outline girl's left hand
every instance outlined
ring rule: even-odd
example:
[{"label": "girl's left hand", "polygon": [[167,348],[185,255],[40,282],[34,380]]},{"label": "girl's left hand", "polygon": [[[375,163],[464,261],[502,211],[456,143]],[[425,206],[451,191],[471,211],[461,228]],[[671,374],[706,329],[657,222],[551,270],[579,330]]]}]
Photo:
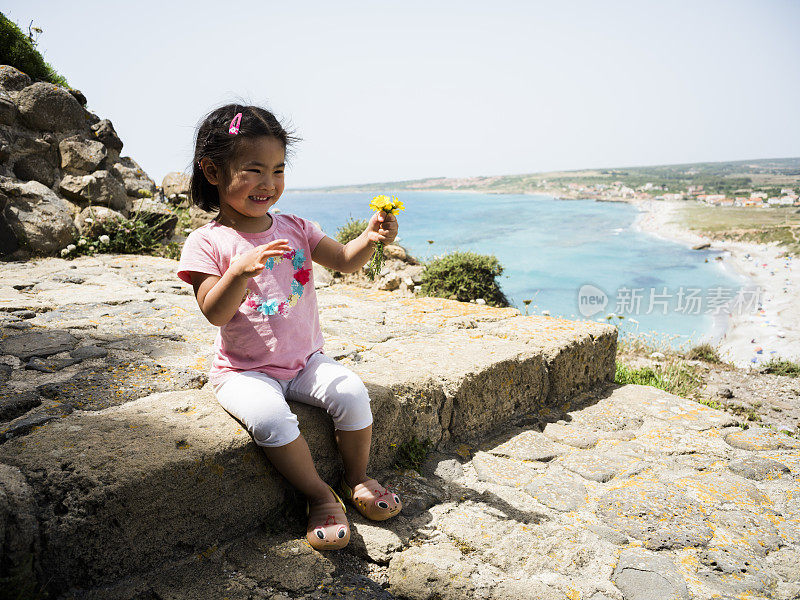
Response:
[{"label": "girl's left hand", "polygon": [[390,244],[396,238],[398,231],[398,223],[394,215],[383,211],[380,211],[373,214],[367,228],[369,240],[376,242],[381,242],[385,244]]}]

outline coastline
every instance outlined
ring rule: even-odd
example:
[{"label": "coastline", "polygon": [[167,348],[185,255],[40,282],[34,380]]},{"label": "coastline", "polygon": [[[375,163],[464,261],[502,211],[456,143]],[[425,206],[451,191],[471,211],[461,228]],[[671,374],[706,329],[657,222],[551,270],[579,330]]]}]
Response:
[{"label": "coastline", "polygon": [[760,302],[755,302],[748,311],[729,313],[727,326],[722,336],[718,336],[720,358],[742,368],[756,367],[772,358],[800,361],[800,313],[793,304],[793,300],[800,297],[800,259],[785,255],[777,244],[762,244],[709,239],[684,228],[678,220],[682,203],[673,201],[635,200],[630,202],[640,211],[632,227],[636,230],[691,247],[700,244],[710,243],[709,249],[722,252],[721,267],[741,280],[743,289],[760,291]]}]

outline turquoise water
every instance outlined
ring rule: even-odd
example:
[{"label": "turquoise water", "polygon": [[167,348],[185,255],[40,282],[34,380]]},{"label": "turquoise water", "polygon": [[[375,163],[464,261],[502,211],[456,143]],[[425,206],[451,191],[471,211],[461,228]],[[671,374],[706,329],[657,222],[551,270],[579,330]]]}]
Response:
[{"label": "turquoise water", "polygon": [[[421,261],[458,249],[496,255],[505,269],[499,283],[512,305],[525,313],[525,300],[532,300],[526,309],[533,315],[549,310],[550,315],[573,319],[603,320],[619,326],[622,332],[658,332],[658,338],[674,347],[719,339],[724,330],[727,313],[712,303],[714,294],[735,295],[743,283],[726,273],[714,259],[720,253],[694,250],[631,229],[639,211],[627,203],[611,203],[588,200],[559,200],[543,195],[506,195],[447,192],[404,192],[399,195],[407,210],[399,214],[399,242]],[[328,235],[334,238],[337,228],[349,218],[369,218],[370,193],[292,193],[285,193],[275,208],[317,221]],[[592,313],[592,297],[600,301],[605,294],[607,303],[604,309]],[[581,305],[578,292],[587,284],[598,290],[583,289]],[[625,317],[607,320],[610,313]],[[682,288],[684,303],[679,303]]]}]

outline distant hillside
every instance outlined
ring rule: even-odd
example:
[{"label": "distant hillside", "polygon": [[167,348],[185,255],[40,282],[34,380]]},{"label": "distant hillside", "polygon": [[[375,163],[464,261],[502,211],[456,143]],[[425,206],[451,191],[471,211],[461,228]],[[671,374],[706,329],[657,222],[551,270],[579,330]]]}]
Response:
[{"label": "distant hillside", "polygon": [[634,189],[650,183],[662,190],[674,192],[686,192],[690,186],[696,187],[701,186],[706,193],[732,193],[739,189],[760,190],[771,190],[783,187],[800,187],[800,157],[790,158],[763,159],[728,162],[716,162],[553,172],[498,176],[483,176],[460,178],[435,178],[316,188],[303,191],[374,192],[408,191],[463,190],[480,191],[490,193],[532,193],[556,190],[571,183],[583,185],[608,184],[619,182]]}]

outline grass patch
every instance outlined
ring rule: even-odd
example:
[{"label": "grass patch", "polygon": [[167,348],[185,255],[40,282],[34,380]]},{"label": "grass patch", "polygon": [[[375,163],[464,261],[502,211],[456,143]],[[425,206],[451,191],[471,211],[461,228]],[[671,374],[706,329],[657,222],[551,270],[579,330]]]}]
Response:
[{"label": "grass patch", "polygon": [[796,207],[782,206],[763,208],[729,207],[713,207],[698,203],[688,203],[680,208],[683,225],[711,238],[760,243],[778,242],[789,255],[800,256],[800,214],[796,212]]},{"label": "grass patch", "polygon": [[56,72],[51,65],[47,63],[36,48],[37,42],[33,37],[34,33],[41,34],[42,30],[34,26],[30,28],[30,34],[26,35],[16,24],[7,18],[4,14],[0,13],[0,64],[12,66],[26,74],[34,81],[43,81],[69,88],[67,80]]},{"label": "grass patch", "polygon": [[689,360],[700,360],[712,363],[718,363],[722,362],[716,349],[710,343],[705,343],[693,347],[686,352],[685,358]]},{"label": "grass patch", "polygon": [[395,462],[395,467],[399,469],[412,469],[418,472],[422,464],[426,459],[432,447],[432,443],[428,440],[419,441],[414,435],[411,439],[404,442],[399,446],[397,458]]},{"label": "grass patch", "polygon": [[765,373],[791,377],[796,377],[800,376],[800,365],[796,362],[774,358],[773,358],[762,366],[761,371]]},{"label": "grass patch", "polygon": [[682,397],[696,397],[698,391],[702,384],[702,380],[690,366],[680,361],[669,361],[662,365],[658,364],[653,367],[646,367],[639,369],[632,369],[621,363],[616,363],[615,383],[624,384],[648,385]]}]

